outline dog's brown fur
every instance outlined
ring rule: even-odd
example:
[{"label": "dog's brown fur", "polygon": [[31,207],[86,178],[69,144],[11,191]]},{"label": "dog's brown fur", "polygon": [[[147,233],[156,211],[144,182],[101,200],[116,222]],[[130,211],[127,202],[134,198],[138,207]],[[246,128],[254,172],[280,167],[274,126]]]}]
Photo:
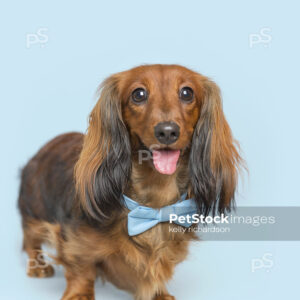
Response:
[{"label": "dog's brown fur", "polygon": [[[48,143],[29,162],[23,170],[19,204],[22,215],[24,236],[24,248],[31,259],[35,259],[40,251],[42,243],[47,242],[53,245],[57,251],[56,260],[64,266],[66,271],[67,287],[62,300],[94,299],[94,282],[97,276],[110,281],[120,288],[132,292],[137,300],[166,300],[174,298],[168,294],[165,284],[172,276],[175,265],[185,259],[189,242],[195,238],[193,233],[173,233],[169,231],[170,224],[162,223],[139,235],[130,237],[127,232],[127,211],[122,204],[121,195],[123,193],[142,204],[156,208],[175,203],[186,190],[198,201],[199,212],[222,211],[229,207],[234,195],[237,178],[237,169],[241,159],[235,147],[229,127],[223,115],[218,87],[205,77],[183,67],[174,65],[152,65],[139,67],[112,76],[104,82],[100,98],[90,116],[90,122],[87,134],[71,133],[59,136]],[[153,135],[153,129],[156,123],[172,120],[180,126],[180,138],[169,148],[182,150],[176,172],[172,175],[163,175],[156,171],[151,160],[140,163],[138,159],[138,150],[151,148],[153,144],[162,147]],[[141,86],[149,91],[149,98],[146,105],[136,105],[131,100],[131,92]],[[195,98],[191,103],[182,103],[178,98],[178,91],[185,86],[189,86],[194,90]],[[29,276],[44,277],[53,275],[52,266],[46,268],[40,267],[28,271]],[[201,166],[197,159],[197,155],[201,156]],[[197,168],[202,169],[198,174]]]}]

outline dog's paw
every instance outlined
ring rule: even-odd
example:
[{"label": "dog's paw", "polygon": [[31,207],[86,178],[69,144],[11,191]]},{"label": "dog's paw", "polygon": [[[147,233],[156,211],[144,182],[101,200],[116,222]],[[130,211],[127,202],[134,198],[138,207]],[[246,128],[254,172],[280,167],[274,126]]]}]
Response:
[{"label": "dog's paw", "polygon": [[67,299],[70,300],[95,300],[94,295],[76,295],[74,296],[73,296]]},{"label": "dog's paw", "polygon": [[41,278],[52,277],[54,274],[54,268],[50,265],[46,265],[48,266],[29,268],[27,270],[27,275],[30,277]]},{"label": "dog's paw", "polygon": [[168,295],[158,295],[160,296],[156,296],[155,300],[176,300],[174,296]]}]

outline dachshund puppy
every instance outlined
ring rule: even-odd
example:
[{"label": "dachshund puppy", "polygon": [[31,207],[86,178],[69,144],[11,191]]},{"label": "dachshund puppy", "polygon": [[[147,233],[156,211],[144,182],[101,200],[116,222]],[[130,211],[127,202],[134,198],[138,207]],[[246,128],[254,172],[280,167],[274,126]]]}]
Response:
[{"label": "dachshund puppy", "polygon": [[41,255],[41,244],[48,243],[56,248],[55,260],[64,266],[67,285],[62,300],[94,299],[94,281],[98,276],[133,294],[136,300],[167,300],[176,299],[168,294],[165,284],[171,279],[175,265],[185,259],[190,241],[196,238],[193,232],[173,232],[169,228],[181,226],[163,221],[138,234],[128,234],[129,207],[123,202],[126,196],[139,205],[157,210],[175,203],[185,194],[195,202],[199,214],[222,213],[232,207],[241,158],[227,122],[223,114],[219,88],[209,79],[184,67],[176,65],[145,65],[113,75],[104,81],[101,87],[100,97],[90,116],[87,134],[69,133],[58,136],[45,145],[25,166],[22,173],[19,201],[24,237],[24,249],[31,260],[41,262],[33,268],[28,265],[28,276],[45,277],[53,275],[53,266],[45,264]]}]

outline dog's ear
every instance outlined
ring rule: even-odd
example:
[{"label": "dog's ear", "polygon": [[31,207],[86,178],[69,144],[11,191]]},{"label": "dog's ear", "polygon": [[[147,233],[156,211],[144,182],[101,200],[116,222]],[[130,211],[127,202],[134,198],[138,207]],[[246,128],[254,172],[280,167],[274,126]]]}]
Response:
[{"label": "dog's ear", "polygon": [[127,129],[122,119],[121,99],[118,90],[118,75],[114,75],[105,80],[101,86],[100,97],[90,116],[88,130],[85,136],[82,150],[78,161],[75,167],[75,179],[77,192],[80,198],[80,202],[85,212],[94,219],[102,223],[112,214],[113,210],[122,208],[122,203],[123,199],[122,195],[131,171],[131,149],[129,137]]},{"label": "dog's ear", "polygon": [[202,76],[199,80],[203,92],[200,116],[194,131],[190,155],[189,167],[190,171],[192,192],[198,206],[200,214],[208,215],[211,211],[214,215],[216,212],[221,213],[229,210],[234,204],[234,196],[237,183],[238,172],[239,166],[242,160],[238,152],[238,145],[233,139],[231,130],[226,120],[223,112],[220,91],[217,85],[207,78]]}]

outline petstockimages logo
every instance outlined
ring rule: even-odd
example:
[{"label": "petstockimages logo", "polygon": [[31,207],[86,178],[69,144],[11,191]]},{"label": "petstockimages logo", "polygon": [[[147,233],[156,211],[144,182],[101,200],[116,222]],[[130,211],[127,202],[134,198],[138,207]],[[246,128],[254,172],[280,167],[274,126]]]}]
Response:
[{"label": "petstockimages logo", "polygon": [[225,216],[223,213],[219,216],[206,216],[198,214],[186,215],[170,214],[169,221],[170,223],[185,224],[203,224],[207,225],[212,224],[242,224],[251,225],[254,227],[258,227],[264,224],[275,224],[275,216],[243,216],[229,215]]},{"label": "petstockimages logo", "polygon": [[291,214],[296,215],[296,210],[285,209],[281,208],[249,207],[243,207],[237,208],[229,214],[223,213],[216,215],[203,215],[196,212],[189,208],[184,209],[180,207],[175,211],[170,212],[168,216],[169,232],[178,233],[184,233],[188,232],[200,234],[201,240],[228,241],[239,241],[243,240],[247,241],[262,240],[299,240],[300,236],[293,231],[287,229],[295,227],[288,226],[291,224],[290,218]]},{"label": "petstockimages logo", "polygon": [[217,216],[211,217],[213,216],[207,216],[196,214],[183,216],[179,216],[176,214],[170,214],[170,220],[169,218],[170,223],[176,222],[182,224],[188,223],[189,224],[200,224],[198,223],[205,224],[213,224],[211,223],[218,224],[229,224],[229,216],[225,216],[224,214],[221,214],[221,216]]}]

